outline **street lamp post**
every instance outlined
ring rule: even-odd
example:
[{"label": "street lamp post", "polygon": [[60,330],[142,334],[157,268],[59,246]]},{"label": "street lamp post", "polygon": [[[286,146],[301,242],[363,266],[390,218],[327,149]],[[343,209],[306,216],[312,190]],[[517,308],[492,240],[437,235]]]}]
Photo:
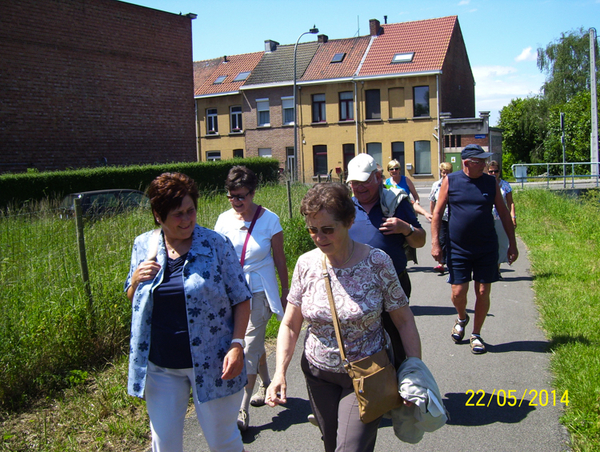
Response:
[{"label": "street lamp post", "polygon": [[[297,49],[299,41],[304,35],[309,34],[315,34],[320,31],[314,26],[308,31],[301,34],[298,38],[295,45],[294,49],[293,72],[293,105],[294,121],[293,125],[294,141],[294,166],[293,170],[297,173],[298,161],[298,152],[297,119],[297,96],[296,98],[297,90],[297,65],[296,67],[297,59]],[[295,179],[294,171],[292,171],[292,179]]]}]

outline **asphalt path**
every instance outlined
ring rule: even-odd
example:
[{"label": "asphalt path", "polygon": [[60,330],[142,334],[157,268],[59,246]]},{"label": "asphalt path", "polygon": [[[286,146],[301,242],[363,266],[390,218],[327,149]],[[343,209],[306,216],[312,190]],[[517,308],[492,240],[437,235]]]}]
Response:
[{"label": "asphalt path", "polygon": [[[433,433],[426,433],[417,445],[404,444],[394,436],[391,421],[383,419],[380,427],[375,451],[380,452],[396,450],[425,451],[568,451],[568,435],[559,422],[564,399],[562,394],[552,392],[547,348],[548,342],[539,327],[526,248],[522,241],[518,241],[520,257],[510,268],[506,263],[502,267],[503,280],[493,284],[490,310],[481,334],[486,342],[488,352],[483,355],[472,355],[468,340],[456,345],[449,336],[457,313],[450,302],[450,288],[445,276],[433,271],[434,262],[430,254],[430,224],[419,216],[428,238],[425,247],[418,250],[418,264],[411,263],[409,270],[413,290],[410,302],[422,340],[423,360],[435,377],[450,417],[448,424]],[[300,339],[288,372],[288,402],[286,406],[250,408],[250,428],[242,434],[245,447],[250,452],[311,452],[323,450],[319,429],[306,421],[310,410],[304,379],[298,362],[303,348]],[[184,445],[184,452],[209,451],[193,411],[186,417]],[[473,317],[474,294],[472,286],[469,294],[468,313]],[[419,188],[423,206],[427,206],[428,187]],[[274,369],[275,355],[273,351],[268,358],[271,374]],[[468,325],[466,339],[472,330]]]}]

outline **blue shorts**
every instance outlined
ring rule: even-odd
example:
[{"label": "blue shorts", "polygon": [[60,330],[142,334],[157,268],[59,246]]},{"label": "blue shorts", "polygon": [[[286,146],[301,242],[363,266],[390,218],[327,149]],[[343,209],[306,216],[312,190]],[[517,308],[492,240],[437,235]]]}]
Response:
[{"label": "blue shorts", "polygon": [[498,250],[488,252],[475,255],[471,255],[467,256],[453,253],[449,248],[447,259],[447,263],[449,275],[447,282],[455,285],[467,283],[472,280],[482,283],[492,283],[498,281],[499,277],[498,268]]}]

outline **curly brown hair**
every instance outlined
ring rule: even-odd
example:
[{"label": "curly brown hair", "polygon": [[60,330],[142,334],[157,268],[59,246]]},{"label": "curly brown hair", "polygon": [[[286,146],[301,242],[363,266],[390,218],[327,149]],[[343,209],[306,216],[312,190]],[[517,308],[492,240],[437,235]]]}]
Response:
[{"label": "curly brown hair", "polygon": [[306,217],[317,214],[320,210],[324,209],[333,216],[335,220],[340,222],[346,227],[350,227],[355,217],[355,206],[351,198],[351,193],[349,189],[346,185],[339,183],[319,183],[312,187],[303,198],[300,210],[301,214]]},{"label": "curly brown hair", "polygon": [[193,179],[183,173],[164,173],[155,178],[150,184],[146,192],[150,200],[151,207],[154,215],[154,220],[156,225],[160,224],[157,220],[156,215],[164,222],[171,211],[180,207],[184,198],[188,195],[192,198],[195,207],[197,210],[197,202],[199,195],[197,184]]}]

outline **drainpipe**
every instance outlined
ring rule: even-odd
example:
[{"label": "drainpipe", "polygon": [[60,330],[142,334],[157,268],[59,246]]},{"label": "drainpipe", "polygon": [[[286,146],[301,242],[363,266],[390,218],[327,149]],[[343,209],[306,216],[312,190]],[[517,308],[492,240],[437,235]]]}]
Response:
[{"label": "drainpipe", "polygon": [[[441,106],[440,97],[441,99],[440,90],[440,86],[439,73],[436,77],[436,81],[437,111],[437,116],[438,138],[438,155],[438,167],[443,161],[443,140],[441,139],[442,135],[441,122],[441,115],[440,117],[441,110]],[[435,172],[432,167],[432,172],[434,175],[437,174],[437,167]]]},{"label": "drainpipe", "polygon": [[356,142],[355,153],[358,152],[359,148],[359,138],[358,117],[358,105],[357,88],[357,84],[355,80],[353,80],[354,88],[354,112],[355,124]]}]

